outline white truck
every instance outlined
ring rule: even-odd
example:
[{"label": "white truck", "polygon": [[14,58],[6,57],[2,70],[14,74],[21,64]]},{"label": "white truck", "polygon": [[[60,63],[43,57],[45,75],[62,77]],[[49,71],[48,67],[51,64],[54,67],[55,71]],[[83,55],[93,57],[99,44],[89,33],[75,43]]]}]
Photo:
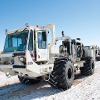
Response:
[{"label": "white truck", "polygon": [[[88,75],[92,75],[94,72],[95,65],[94,56],[93,50],[86,49],[84,54],[83,51],[83,45],[79,38],[77,39],[72,39],[68,36],[64,36],[64,33],[62,33],[62,36],[57,38],[55,38],[55,25],[50,23],[49,23],[45,26],[40,28],[38,25],[36,27],[30,26],[25,27],[20,29],[18,29],[8,32],[5,33],[6,35],[5,43],[3,52],[0,54],[1,62],[0,67],[0,71],[1,71],[5,72],[7,76],[16,75],[18,75],[18,77],[21,83],[27,84],[36,83],[40,81],[40,79],[45,79],[43,80],[47,81],[53,86],[57,88],[67,89],[70,88],[73,83],[74,79],[74,74],[77,69],[80,69],[82,74]],[[49,29],[51,32],[51,37],[52,39],[50,45],[48,42],[48,31],[45,29]],[[59,46],[54,44],[61,39],[62,41],[62,45]]]}]

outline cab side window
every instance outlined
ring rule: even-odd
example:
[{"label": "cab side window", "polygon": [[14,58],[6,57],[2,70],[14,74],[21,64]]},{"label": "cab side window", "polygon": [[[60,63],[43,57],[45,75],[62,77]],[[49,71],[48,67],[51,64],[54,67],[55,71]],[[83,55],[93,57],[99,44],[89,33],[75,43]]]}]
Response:
[{"label": "cab side window", "polygon": [[46,32],[41,32],[43,33],[38,32],[38,48],[42,49],[46,49],[46,40],[47,42],[46,36]]}]

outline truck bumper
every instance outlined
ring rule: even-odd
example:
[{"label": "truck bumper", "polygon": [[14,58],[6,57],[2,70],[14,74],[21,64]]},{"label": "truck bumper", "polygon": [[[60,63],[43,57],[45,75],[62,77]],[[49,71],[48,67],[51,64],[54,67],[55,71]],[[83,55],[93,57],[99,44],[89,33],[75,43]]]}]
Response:
[{"label": "truck bumper", "polygon": [[13,68],[13,65],[0,65],[0,68]]},{"label": "truck bumper", "polygon": [[32,65],[27,66],[29,65],[2,65],[4,64],[0,65],[0,70],[6,73],[7,73],[8,71],[11,76],[16,75],[20,75],[18,76],[22,75],[21,76],[27,75],[29,77],[34,78],[45,75],[51,73],[51,72],[53,69],[53,64],[49,64],[39,65],[34,64]]}]

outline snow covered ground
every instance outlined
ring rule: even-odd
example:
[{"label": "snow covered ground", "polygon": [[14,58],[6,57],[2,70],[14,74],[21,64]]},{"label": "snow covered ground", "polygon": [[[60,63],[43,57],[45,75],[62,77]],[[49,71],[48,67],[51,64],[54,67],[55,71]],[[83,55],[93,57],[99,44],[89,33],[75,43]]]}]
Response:
[{"label": "snow covered ground", "polygon": [[100,62],[96,62],[95,71],[95,73],[91,76],[81,76],[81,74],[76,75],[76,79],[75,79],[73,84],[71,88],[65,91],[52,88],[47,82],[43,81],[40,82],[40,83],[33,85],[28,86],[21,84],[20,83],[17,77],[18,76],[14,76],[10,78],[7,78],[4,73],[0,72],[0,100],[100,100]]}]

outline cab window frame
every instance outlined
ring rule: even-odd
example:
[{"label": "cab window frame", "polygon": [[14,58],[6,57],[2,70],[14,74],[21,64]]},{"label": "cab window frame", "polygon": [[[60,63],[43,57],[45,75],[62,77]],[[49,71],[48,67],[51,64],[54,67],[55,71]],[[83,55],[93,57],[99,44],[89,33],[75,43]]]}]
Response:
[{"label": "cab window frame", "polygon": [[[29,39],[28,50],[33,50],[33,30],[30,30],[30,35]],[[32,36],[31,37],[31,35],[32,35]],[[31,45],[31,43],[32,43],[32,44]]]}]

